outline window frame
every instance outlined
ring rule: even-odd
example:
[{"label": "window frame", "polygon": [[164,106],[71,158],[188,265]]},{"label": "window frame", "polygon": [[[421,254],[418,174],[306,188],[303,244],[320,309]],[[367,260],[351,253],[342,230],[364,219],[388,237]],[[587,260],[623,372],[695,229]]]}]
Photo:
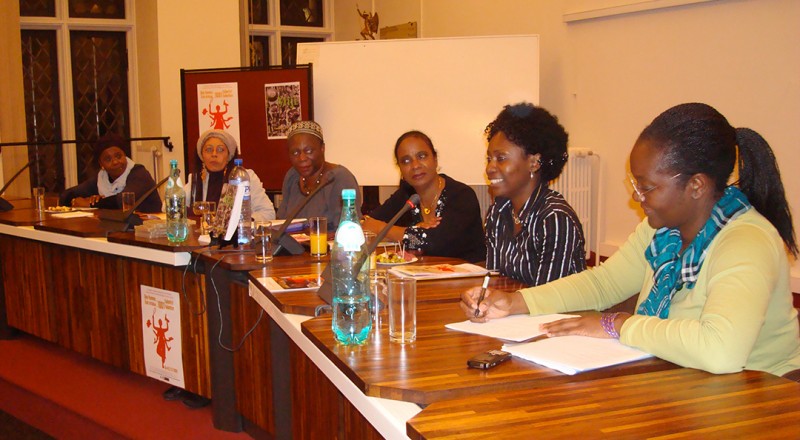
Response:
[{"label": "window frame", "polygon": [[[135,0],[125,0],[125,19],[89,18],[70,18],[68,0],[55,0],[55,17],[38,17],[20,16],[20,31],[29,30],[52,30],[56,32],[57,55],[60,95],[59,99],[61,123],[61,139],[75,139],[76,134],[72,79],[72,66],[70,40],[70,31],[95,31],[124,32],[127,50],[128,82],[128,106],[131,137],[138,137],[140,132],[138,85],[137,55],[135,27]],[[64,144],[62,147],[65,187],[68,188],[78,184],[78,162],[75,144]],[[131,157],[135,162],[142,163],[136,156],[137,150],[132,144]]]},{"label": "window frame", "polygon": [[321,6],[323,13],[323,27],[285,26],[279,25],[280,15],[280,0],[266,0],[268,13],[268,24],[249,24],[249,0],[240,0],[241,21],[241,60],[242,66],[251,66],[250,59],[250,36],[264,36],[269,37],[269,65],[282,65],[281,37],[321,38],[325,41],[332,41],[334,36],[333,5],[333,0],[321,0]]}]

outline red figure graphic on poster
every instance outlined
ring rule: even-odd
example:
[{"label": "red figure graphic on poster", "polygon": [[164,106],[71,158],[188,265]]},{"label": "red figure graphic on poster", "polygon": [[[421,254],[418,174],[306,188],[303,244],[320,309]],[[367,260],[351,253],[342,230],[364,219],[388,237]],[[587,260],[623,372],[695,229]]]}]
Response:
[{"label": "red figure graphic on poster", "polygon": [[223,130],[230,127],[227,122],[233,119],[233,117],[224,118],[227,113],[229,104],[224,100],[223,103],[225,110],[221,112],[220,106],[216,104],[216,111],[212,111],[210,101],[207,109],[203,109],[202,114],[207,116],[211,119],[210,128],[212,125],[214,129]]},{"label": "red figure graphic on poster", "polygon": [[153,343],[156,344],[156,351],[162,362],[162,369],[165,365],[167,351],[172,350],[168,343],[173,341],[174,337],[167,337],[166,334],[169,330],[169,319],[165,314],[166,327],[163,326],[161,318],[158,321],[158,327],[155,323],[155,311],[151,320],[147,322],[148,326],[152,323],[155,338]]}]

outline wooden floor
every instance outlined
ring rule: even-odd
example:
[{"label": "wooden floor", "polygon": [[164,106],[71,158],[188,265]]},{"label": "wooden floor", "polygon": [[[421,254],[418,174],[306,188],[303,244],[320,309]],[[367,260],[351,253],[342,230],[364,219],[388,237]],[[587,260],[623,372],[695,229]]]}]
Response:
[{"label": "wooden floor", "polygon": [[[124,438],[147,439],[200,439],[250,439],[245,433],[229,433],[213,429],[211,408],[189,409],[179,401],[165,401],[161,394],[169,386],[161,382],[117,369],[29,336],[24,335],[11,340],[0,340],[0,409],[14,418],[5,418],[5,424],[16,423],[14,419],[34,427],[47,435],[61,439],[115,439]],[[48,438],[31,436],[18,438]]]}]

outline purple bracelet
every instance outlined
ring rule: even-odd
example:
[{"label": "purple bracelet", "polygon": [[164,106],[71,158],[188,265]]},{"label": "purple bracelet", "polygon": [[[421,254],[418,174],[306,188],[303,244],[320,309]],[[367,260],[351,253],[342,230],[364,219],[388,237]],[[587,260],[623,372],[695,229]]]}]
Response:
[{"label": "purple bracelet", "polygon": [[618,339],[620,337],[619,333],[615,330],[614,323],[615,320],[619,314],[618,312],[616,313],[602,313],[600,321],[602,327],[607,334],[613,338]]}]

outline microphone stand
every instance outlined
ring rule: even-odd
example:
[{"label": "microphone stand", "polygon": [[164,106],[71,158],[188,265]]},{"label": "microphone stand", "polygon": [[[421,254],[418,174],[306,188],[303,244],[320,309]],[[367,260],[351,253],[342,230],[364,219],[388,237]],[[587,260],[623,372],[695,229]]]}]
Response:
[{"label": "microphone stand", "polygon": [[[358,273],[366,261],[379,244],[399,219],[408,211],[420,203],[420,198],[418,194],[413,194],[404,205],[397,213],[376,236],[375,240],[367,246],[353,267],[353,278],[357,278]],[[332,304],[333,288],[333,284],[330,262],[322,272],[323,283],[317,291],[318,296],[329,304]]]},{"label": "microphone stand", "polygon": [[[27,169],[33,164],[34,160],[31,160],[14,174],[6,183],[0,190],[0,197],[6,190],[10,185],[23,171]],[[0,212],[5,212],[10,210],[15,207],[9,202],[1,197],[0,198]]]},{"label": "microphone stand", "polygon": [[286,233],[287,229],[298,214],[319,191],[324,187],[332,183],[335,179],[331,176],[326,181],[319,185],[297,206],[287,216],[280,228],[272,233],[271,239],[275,244],[272,255],[276,255],[284,249],[291,255],[298,255],[303,253],[304,249],[291,235]]}]

